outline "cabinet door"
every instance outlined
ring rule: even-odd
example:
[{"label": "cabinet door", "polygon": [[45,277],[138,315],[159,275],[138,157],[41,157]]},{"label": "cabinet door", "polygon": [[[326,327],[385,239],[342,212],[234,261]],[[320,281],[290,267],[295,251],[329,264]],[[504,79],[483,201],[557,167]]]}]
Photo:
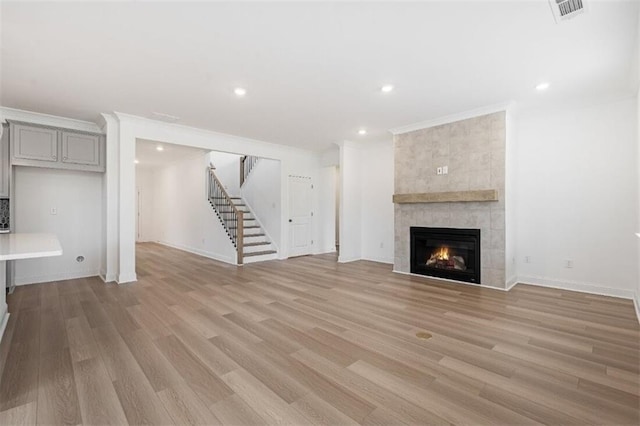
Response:
[{"label": "cabinet door", "polygon": [[62,131],[62,162],[66,163],[93,166],[100,166],[102,153],[101,144],[101,137],[98,135],[91,135]]},{"label": "cabinet door", "polygon": [[2,126],[2,135],[0,139],[0,197],[9,197],[10,168],[9,157],[9,130],[8,126]]},{"label": "cabinet door", "polygon": [[16,124],[11,127],[10,135],[12,142],[13,157],[17,159],[32,160],[51,162],[56,162],[58,158],[58,131],[54,129],[27,126],[19,124]]}]

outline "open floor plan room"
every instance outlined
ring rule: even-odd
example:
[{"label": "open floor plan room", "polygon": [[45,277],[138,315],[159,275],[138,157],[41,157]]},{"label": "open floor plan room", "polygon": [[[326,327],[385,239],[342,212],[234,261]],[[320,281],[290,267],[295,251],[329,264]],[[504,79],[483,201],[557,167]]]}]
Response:
[{"label": "open floor plan room", "polygon": [[52,424],[381,424],[638,424],[639,328],[631,301],[518,284],[510,293],[393,274],[387,265],[365,261],[339,265],[331,254],[236,267],[151,243],[138,246],[139,281],[131,285],[105,285],[98,277],[20,287],[8,299],[12,315],[1,345],[0,424],[29,423]]},{"label": "open floor plan room", "polygon": [[0,1],[0,425],[369,425],[459,425],[470,426],[571,425],[640,426],[640,0],[216,1]]}]

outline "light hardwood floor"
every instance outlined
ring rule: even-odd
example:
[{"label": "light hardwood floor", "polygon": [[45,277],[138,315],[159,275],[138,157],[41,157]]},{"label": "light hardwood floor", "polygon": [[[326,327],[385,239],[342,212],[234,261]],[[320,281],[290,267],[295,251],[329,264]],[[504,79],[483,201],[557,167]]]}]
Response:
[{"label": "light hardwood floor", "polygon": [[[235,267],[151,243],[138,246],[138,283],[119,286],[94,278],[20,287],[9,298],[11,319],[0,347],[0,424],[38,423],[43,424],[341,424],[391,425],[410,424],[639,424],[639,328],[631,301],[521,285],[508,293],[393,274],[390,266],[364,261],[338,265],[332,255],[314,256]],[[415,338],[418,331],[433,335],[427,340]]]}]

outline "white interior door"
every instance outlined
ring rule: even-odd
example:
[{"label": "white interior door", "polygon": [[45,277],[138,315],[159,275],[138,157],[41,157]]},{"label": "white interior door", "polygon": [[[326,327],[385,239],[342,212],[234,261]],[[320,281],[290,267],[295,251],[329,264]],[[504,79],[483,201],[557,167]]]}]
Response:
[{"label": "white interior door", "polygon": [[313,186],[310,178],[295,176],[289,176],[289,228],[290,244],[289,251],[290,256],[298,256],[310,254],[312,241],[311,239],[312,217],[312,192]]}]

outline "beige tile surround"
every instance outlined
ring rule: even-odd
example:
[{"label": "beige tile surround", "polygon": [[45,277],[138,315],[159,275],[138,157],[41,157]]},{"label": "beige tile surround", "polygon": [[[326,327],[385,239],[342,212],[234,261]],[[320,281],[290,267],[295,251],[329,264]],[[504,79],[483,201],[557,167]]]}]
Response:
[{"label": "beige tile surround", "polygon": [[[395,253],[394,270],[401,272],[410,272],[409,228],[413,226],[436,227],[475,228],[481,230],[481,285],[501,288],[505,288],[505,204],[504,200],[505,178],[506,112],[498,112],[394,136],[395,180],[394,194],[447,192],[495,189],[498,193],[498,200],[489,202],[459,202],[395,204]],[[436,168],[447,165],[449,171],[448,175],[436,175]]]}]

